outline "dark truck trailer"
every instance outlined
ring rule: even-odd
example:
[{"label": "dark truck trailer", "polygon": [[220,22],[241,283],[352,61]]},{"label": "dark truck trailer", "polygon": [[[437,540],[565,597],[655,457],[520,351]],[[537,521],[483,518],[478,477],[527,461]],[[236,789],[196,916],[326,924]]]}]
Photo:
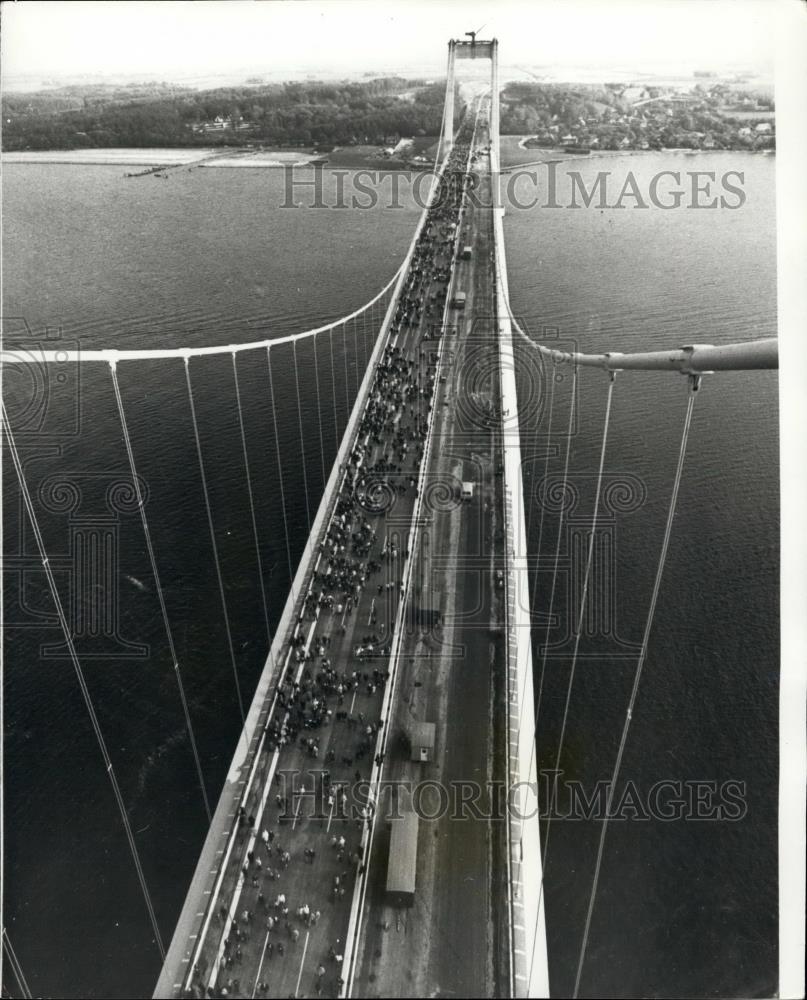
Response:
[{"label": "dark truck trailer", "polygon": [[409,907],[413,905],[416,885],[417,850],[419,821],[416,812],[405,812],[391,821],[390,843],[386,889],[390,902],[396,905]]}]

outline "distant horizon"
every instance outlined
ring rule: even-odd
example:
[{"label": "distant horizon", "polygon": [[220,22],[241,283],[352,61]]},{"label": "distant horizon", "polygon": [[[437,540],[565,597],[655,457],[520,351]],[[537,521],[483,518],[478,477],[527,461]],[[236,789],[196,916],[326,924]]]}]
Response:
[{"label": "distant horizon", "polygon": [[449,0],[390,0],[372,4],[358,0],[263,1],[122,0],[107,2],[19,0],[2,4],[2,87],[10,91],[30,88],[32,80],[58,86],[77,79],[176,82],[267,76],[276,79],[308,77],[344,79],[395,73],[431,77],[445,74],[446,42],[470,29],[499,39],[501,67],[509,76],[526,69],[571,81],[577,76],[686,76],[699,69],[723,75],[743,71],[764,77],[772,76],[775,10],[771,0],[620,0],[607,5],[589,0],[562,3],[552,0],[469,1],[460,5]]},{"label": "distant horizon", "polygon": [[[200,90],[223,86],[256,85],[304,80],[317,81],[361,80],[397,76],[430,80],[445,78],[445,67],[400,66],[385,70],[356,68],[352,71],[320,69],[274,70],[256,67],[188,75],[128,72],[117,73],[83,72],[44,75],[39,73],[3,76],[3,91],[10,93],[21,93],[86,85],[131,86],[164,83]],[[746,76],[751,84],[773,86],[773,73],[743,65],[713,69],[708,66],[665,68],[568,66],[500,64],[500,78],[503,83],[515,80],[586,85],[609,82],[673,82],[679,85]],[[714,74],[708,77],[697,77],[697,73]]]}]

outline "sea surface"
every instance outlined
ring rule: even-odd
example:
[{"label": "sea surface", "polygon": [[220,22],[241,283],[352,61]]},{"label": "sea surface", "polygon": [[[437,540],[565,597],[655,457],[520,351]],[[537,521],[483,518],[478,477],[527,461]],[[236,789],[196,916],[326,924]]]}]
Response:
[{"label": "sea surface", "polygon": [[[140,520],[120,492],[129,470],[107,366],[36,365],[36,344],[94,347],[200,346],[282,336],[350,313],[390,281],[410,240],[419,212],[405,184],[397,207],[311,209],[311,189],[289,191],[283,171],[176,170],[161,178],[123,179],[121,167],[13,164],[3,170],[5,350],[29,351],[31,366],[6,370],[4,391],[44,536],[66,606],[87,609],[93,599],[72,583],[72,540],[88,529],[105,530],[115,555],[118,624],[112,647],[90,636],[81,643],[83,669],[128,810],[164,940],[169,941],[207,827]],[[614,820],[609,829],[580,992],[602,995],[765,995],[776,990],[776,826],[778,655],[778,410],[776,373],[707,376],[699,390],[672,540],[622,772],[646,802],[656,782],[701,783],[742,782],[742,819]],[[50,603],[12,468],[5,463],[5,923],[35,996],[134,997],[150,995],[161,963],[104,766]],[[744,171],[745,203],[737,209],[508,209],[505,226],[512,306],[528,333],[564,347],[600,352],[743,340],[776,334],[774,158],[726,153],[611,157],[564,165],[591,180],[598,169],[633,173],[644,190],[658,170]],[[282,604],[364,363],[372,332],[361,322],[333,335],[334,371],[328,341],[272,351],[240,355],[237,368],[267,597],[267,617],[260,597],[231,356],[191,361],[190,370],[242,700],[248,706]],[[606,557],[596,563],[603,599],[590,619],[574,678],[561,767],[588,792],[611,772],[645,621],[682,429],[688,382],[676,374],[622,374],[615,383],[605,465],[609,501],[598,523]],[[240,713],[216,576],[182,361],[121,363],[119,377],[137,467],[148,491],[147,513],[209,797],[215,803],[240,730]],[[568,517],[578,541],[563,536],[551,649],[542,672],[543,626],[535,628],[539,768],[554,767],[570,669],[569,635],[582,538],[590,527],[607,383],[601,372],[580,373],[569,468],[577,503]],[[556,507],[540,511],[546,451],[550,483],[562,475],[570,373],[544,371],[526,347],[519,349],[525,486],[530,502],[530,551],[541,552],[534,609],[538,621],[548,609],[558,521]],[[558,819],[550,823],[545,887],[552,991],[566,996],[574,982],[600,824]],[[323,201],[337,204],[337,178],[326,173]],[[546,387],[556,374],[551,436]]]}]

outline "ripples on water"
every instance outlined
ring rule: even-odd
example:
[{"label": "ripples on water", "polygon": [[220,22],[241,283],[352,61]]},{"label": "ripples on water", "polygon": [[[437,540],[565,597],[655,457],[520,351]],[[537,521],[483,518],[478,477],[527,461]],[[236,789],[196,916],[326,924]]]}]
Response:
[{"label": "ripples on water", "polygon": [[[601,995],[768,995],[776,991],[778,700],[778,409],[776,372],[707,376],[697,398],[687,462],[645,670],[621,774],[644,794],[657,780],[745,781],[748,813],[741,822],[612,822],[609,831],[581,991]],[[609,166],[620,179],[632,168],[643,189],[658,170],[746,170],[747,204],[737,211],[659,211],[537,210],[509,213],[505,226],[512,305],[532,333],[582,351],[658,349],[692,343],[726,343],[777,334],[773,159],[725,154],[694,159],[665,155],[576,163],[589,187],[597,170]],[[686,405],[687,381],[676,374],[618,374],[605,464],[606,482],[634,477],[644,484],[647,498],[637,509],[613,516],[615,635],[583,640],[575,677],[561,768],[588,789],[611,775],[637,657],[616,642],[640,643],[662,536]],[[556,995],[569,995],[573,987],[600,826],[580,820],[552,825],[546,879],[551,983]],[[572,516],[591,518],[607,387],[606,374],[582,369],[569,472],[581,498]],[[571,661],[568,655],[547,659],[538,735],[538,768],[554,768]],[[523,426],[526,490],[536,490],[544,468],[546,416],[536,437],[536,420]],[[567,427],[570,380],[567,372],[555,391],[554,428]],[[557,535],[557,517],[546,512],[541,544],[542,557],[552,566]],[[541,572],[535,611],[548,611],[551,576]],[[564,582],[554,604],[563,622],[571,617]],[[550,462],[549,478],[562,476],[563,448]],[[531,533],[532,551],[538,546],[540,516],[534,515]]]},{"label": "ripples on water", "polygon": [[[741,823],[624,823],[611,826],[583,987],[606,994],[769,993],[775,989],[778,490],[775,373],[708,378],[697,402],[689,458],[650,653],[623,770],[642,789],[660,778],[747,781],[748,816]],[[375,294],[397,268],[415,224],[417,211],[280,210],[284,182],[278,171],[175,171],[168,182],[122,179],[120,168],[18,165],[5,169],[5,316],[25,316],[38,335],[46,323],[89,346],[201,345],[283,335],[347,313]],[[7,619],[35,624],[6,633],[6,918],[32,989],[43,996],[140,996],[149,994],[160,967],[119,820],[69,662],[40,657],[41,643],[59,641],[58,628],[37,626],[35,614],[51,612],[40,574],[28,575],[21,609],[16,584],[6,585]],[[727,155],[726,169],[746,169],[747,205],[737,212],[548,211],[508,213],[506,231],[512,305],[533,332],[545,324],[591,351],[745,339],[776,333],[772,159]],[[85,671],[127,802],[164,936],[168,940],[205,834],[205,819],[139,523],[120,516],[121,635],[151,646],[148,659],[85,661]],[[198,473],[181,362],[121,365],[120,378],[138,467],[149,488],[149,517],[211,801],[222,784],[240,724]],[[628,643],[640,639],[683,418],[686,382],[675,375],[623,375],[616,387],[607,469],[645,482],[646,504],[616,518],[616,631]],[[193,383],[242,689],[247,703],[265,658],[266,644],[229,356],[192,362]],[[98,516],[107,480],[129,475],[107,368],[93,363],[55,383],[40,432],[22,437],[32,486],[56,471],[79,481],[86,513]],[[271,627],[286,597],[289,573],[264,351],[238,359]],[[610,773],[634,661],[604,661],[594,646],[578,668],[563,767],[586,782]],[[567,994],[572,982],[597,831],[592,824],[557,823],[552,838],[546,886],[553,990]],[[307,524],[291,354],[275,352],[275,389],[289,532],[295,565]],[[575,477],[596,471],[605,378],[584,371],[572,455]],[[548,661],[538,745],[540,767],[553,765],[568,660]],[[322,489],[318,423],[309,416],[304,426],[311,513]],[[356,360],[348,337],[348,376],[336,341],[337,423],[341,431],[352,397]],[[6,553],[33,551],[28,531],[20,544],[17,488],[6,478]],[[298,357],[303,413],[317,412],[311,349],[302,346]],[[39,506],[49,551],[67,551],[68,520]],[[325,469],[338,443],[329,397],[322,394]],[[533,490],[544,468],[534,425],[525,429],[525,457],[538,463],[525,488]],[[632,157],[623,164],[638,174],[669,166],[668,157]],[[31,389],[8,367],[5,389],[12,409]],[[568,416],[568,380],[557,385],[555,427]],[[556,521],[546,515],[540,551],[552,556]],[[723,170],[725,159],[703,157],[696,168]],[[323,344],[318,357],[322,389],[330,372]],[[590,478],[580,480],[582,514],[590,500]],[[548,576],[541,574],[537,609],[546,605]],[[59,453],[33,453],[44,435]],[[690,158],[672,168],[695,169]]]}]

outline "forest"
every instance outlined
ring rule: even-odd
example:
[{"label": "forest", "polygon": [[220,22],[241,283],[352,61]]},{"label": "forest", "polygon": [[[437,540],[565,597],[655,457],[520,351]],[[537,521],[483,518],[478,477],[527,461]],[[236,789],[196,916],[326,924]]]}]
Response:
[{"label": "forest", "polygon": [[[165,83],[61,87],[29,94],[6,94],[2,102],[4,151],[129,147],[173,147],[268,146],[307,147],[326,152],[338,145],[394,145],[400,137],[437,136],[440,130],[446,84],[393,76],[360,81],[263,83],[256,79],[239,86],[200,91]],[[530,135],[529,145],[583,150],[662,149],[775,149],[774,103],[772,97],[717,82],[684,88],[613,84],[598,86],[510,81],[501,92],[501,134]]]},{"label": "forest", "polygon": [[435,135],[439,134],[444,96],[444,83],[427,84],[398,77],[387,77],[358,82],[301,82],[253,85],[198,91],[162,84],[156,88],[65,88],[59,91],[5,95],[2,102],[4,151],[126,147],[240,146],[250,144],[328,147],[338,144],[387,144],[389,137]]}]

